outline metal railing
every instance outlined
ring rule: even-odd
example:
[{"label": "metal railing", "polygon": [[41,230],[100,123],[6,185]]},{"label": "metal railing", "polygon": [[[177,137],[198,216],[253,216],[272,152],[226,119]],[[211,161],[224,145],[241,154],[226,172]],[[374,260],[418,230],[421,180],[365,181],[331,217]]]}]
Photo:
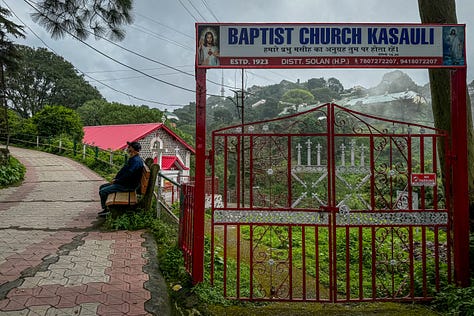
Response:
[{"label": "metal railing", "polygon": [[4,133],[0,133],[0,141],[6,141],[8,140],[9,144],[28,148],[32,148],[57,154],[66,155],[76,158],[82,158],[82,160],[93,159],[101,162],[113,167],[119,168],[127,161],[127,154],[123,151],[103,150],[96,146],[73,141],[65,137],[57,137],[23,134],[17,134],[8,136]]}]

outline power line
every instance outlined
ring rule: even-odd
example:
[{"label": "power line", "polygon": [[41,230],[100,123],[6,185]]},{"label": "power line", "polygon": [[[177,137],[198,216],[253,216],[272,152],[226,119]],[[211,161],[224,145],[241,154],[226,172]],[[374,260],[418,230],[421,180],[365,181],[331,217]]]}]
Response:
[{"label": "power line", "polygon": [[[87,74],[76,67],[74,67],[78,72],[96,82],[97,82],[114,91],[125,95],[129,97],[131,97],[137,100],[143,101],[160,105],[169,106],[175,106],[173,105],[172,105],[157,101],[144,99],[139,97],[137,97],[131,94],[117,89]],[[48,44],[29,27],[8,5],[4,0],[2,0],[5,5],[14,16],[24,25],[31,31],[33,35],[39,39],[46,47],[56,54],[59,55],[55,50],[51,48]]]},{"label": "power line", "polygon": [[[97,36],[97,37],[106,41],[113,45],[114,45],[126,51],[145,59],[176,71],[183,74],[190,76],[194,78],[194,74],[186,72],[177,68],[158,61],[149,57],[143,55],[133,51],[108,39],[100,36]],[[205,80],[216,85],[220,86],[221,84],[216,82],[209,79]],[[103,53],[99,51],[92,47],[88,44],[79,39],[77,39],[93,49],[104,55]],[[139,71],[132,67],[127,65],[126,67],[131,68],[131,69],[143,74],[147,76],[148,75],[144,73]],[[181,88],[188,91],[194,92],[196,91],[185,88]],[[113,58],[112,57],[108,57],[108,55],[105,55],[107,57],[113,60]],[[234,87],[228,86],[225,87],[232,88]],[[208,94],[206,95],[213,96],[212,94]],[[88,31],[91,35],[93,33],[89,31]],[[174,85],[170,83],[169,83],[167,84]],[[156,79],[160,81],[162,80]],[[28,0],[23,0],[26,1]]]},{"label": "power line", "polygon": [[211,9],[209,5],[208,5],[206,0],[201,0],[204,5],[214,18],[218,23],[219,21],[219,20],[212,10]]},{"label": "power line", "polygon": [[[123,66],[141,74],[144,76],[174,87],[183,90],[194,93],[197,91],[191,89],[180,86],[176,84],[165,81],[148,74],[138,69],[128,65],[108,55],[97,49],[91,45],[82,40],[67,30],[63,29],[63,30],[75,39],[87,46],[101,55]],[[122,49],[130,53],[138,56],[149,61],[156,63],[165,67],[194,78],[194,74],[183,71],[177,68],[158,61],[151,58],[143,55],[131,50],[108,39],[98,35],[93,34],[91,31],[85,30],[90,34]],[[25,4],[26,3],[39,13],[42,13],[28,0],[24,0]],[[207,81],[221,87],[221,84],[208,79],[205,81]],[[211,96],[219,96],[212,94],[206,93],[206,95]],[[228,88],[234,88],[231,86],[223,85]]]},{"label": "power line", "polygon": [[[129,77],[112,78],[104,78],[99,80],[104,81],[112,81],[121,80],[136,79],[140,79],[144,77],[142,76],[127,76]],[[167,76],[176,75],[176,73],[161,73],[160,76]]]},{"label": "power line", "polygon": [[187,12],[194,20],[194,21],[198,21],[198,20],[189,10],[183,3],[181,0],[178,0],[178,1],[183,7]]},{"label": "power line", "polygon": [[[126,69],[117,69],[113,70],[107,70],[89,71],[84,72],[90,74],[95,73],[106,73],[123,72],[127,72],[132,71],[134,70]],[[166,68],[167,67],[155,67],[151,68],[147,68],[139,69],[143,71],[148,70],[158,70]],[[195,65],[183,65],[181,66],[174,66],[177,67],[191,67]]]},{"label": "power line", "polygon": [[191,1],[192,0],[188,0],[189,4],[192,6],[202,19],[204,21],[206,21],[206,19],[200,12],[193,4]]},{"label": "power line", "polygon": [[[107,58],[125,67],[133,70],[149,78],[179,89],[190,92],[194,93],[197,91],[183,87],[176,84],[165,81],[150,75],[133,67],[122,62],[113,57],[106,54],[87,43],[78,37],[67,30],[62,28],[65,32],[94,51]],[[194,75],[185,72],[173,67],[157,61],[143,55],[134,52],[105,38],[100,36],[95,36],[97,37],[106,40],[106,41],[115,45],[129,52],[139,56],[143,58],[154,62],[164,66],[175,70],[184,74],[189,75],[194,77]],[[24,0],[24,2],[31,6],[35,10],[39,13],[42,14],[29,0]],[[92,32],[88,31],[88,33],[93,34]],[[49,17],[42,15],[46,18]]]},{"label": "power line", "polygon": [[158,25],[162,26],[180,34],[194,40],[194,37],[189,35],[189,34],[182,32],[172,27],[166,25],[151,18],[139,13],[135,13],[135,14],[144,18]]},{"label": "power line", "polygon": [[194,51],[194,50],[191,46],[187,46],[178,42],[161,35],[146,28],[142,26],[138,25],[134,24],[136,25],[131,25],[131,27],[140,31],[143,33],[145,33],[152,36],[170,43],[185,49],[187,50]]}]

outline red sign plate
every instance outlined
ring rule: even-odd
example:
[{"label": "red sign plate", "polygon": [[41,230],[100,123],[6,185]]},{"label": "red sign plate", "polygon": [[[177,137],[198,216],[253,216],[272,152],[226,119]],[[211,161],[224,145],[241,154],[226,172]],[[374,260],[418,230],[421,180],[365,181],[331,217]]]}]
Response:
[{"label": "red sign plate", "polygon": [[428,186],[432,187],[436,185],[436,180],[437,178],[435,173],[415,173],[411,174],[411,182],[412,186]]}]

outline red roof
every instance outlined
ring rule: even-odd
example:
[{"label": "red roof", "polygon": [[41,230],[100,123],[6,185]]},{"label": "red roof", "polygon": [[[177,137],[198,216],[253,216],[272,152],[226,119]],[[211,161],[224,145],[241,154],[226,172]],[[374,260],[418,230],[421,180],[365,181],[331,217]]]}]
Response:
[{"label": "red roof", "polygon": [[122,150],[127,148],[127,141],[138,141],[150,133],[159,129],[163,129],[172,136],[184,146],[193,153],[195,153],[194,149],[162,123],[145,123],[141,124],[106,125],[98,126],[86,126],[83,128],[84,132],[83,143],[96,146],[105,150]]},{"label": "red roof", "polygon": [[189,168],[184,165],[184,164],[178,157],[174,156],[162,156],[162,162],[161,169],[164,170],[170,170],[174,169],[171,167],[175,166],[178,169],[184,170],[188,170]]}]

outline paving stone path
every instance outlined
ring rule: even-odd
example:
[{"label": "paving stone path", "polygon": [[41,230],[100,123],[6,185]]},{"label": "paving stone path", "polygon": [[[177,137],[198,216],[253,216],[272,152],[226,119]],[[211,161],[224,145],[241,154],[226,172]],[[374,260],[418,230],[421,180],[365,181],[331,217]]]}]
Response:
[{"label": "paving stone path", "polygon": [[70,159],[38,151],[10,147],[11,154],[28,168],[23,185],[0,190],[0,315],[136,315],[170,315],[170,310],[165,285],[157,267],[155,241],[144,231],[128,231],[104,232],[100,227],[103,220],[96,218],[100,207],[97,191],[100,184],[105,180],[80,164]]}]

